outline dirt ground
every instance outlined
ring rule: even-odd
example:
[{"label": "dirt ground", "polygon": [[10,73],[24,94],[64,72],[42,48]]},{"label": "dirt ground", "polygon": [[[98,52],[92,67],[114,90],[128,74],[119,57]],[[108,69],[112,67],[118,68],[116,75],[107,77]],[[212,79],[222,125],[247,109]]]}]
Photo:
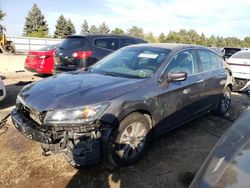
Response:
[{"label": "dirt ground", "polygon": [[[45,188],[52,187],[128,187],[160,187],[179,188],[188,187],[190,182],[209,152],[223,133],[232,123],[231,119],[238,115],[250,105],[250,98],[243,94],[233,93],[232,100],[232,106],[226,119],[210,114],[193,121],[155,140],[152,144],[148,152],[140,162],[133,166],[125,168],[113,168],[110,164],[106,163],[97,166],[82,170],[73,169],[60,154],[47,157],[42,156],[39,144],[27,139],[17,131],[9,119],[6,127],[0,128],[0,160],[0,187],[21,187],[25,188],[34,187]],[[42,78],[29,73],[14,73],[6,75],[4,82],[7,88],[7,97],[4,101],[0,103],[0,119],[12,109],[15,102],[16,96],[22,87],[30,81],[38,80]]]}]

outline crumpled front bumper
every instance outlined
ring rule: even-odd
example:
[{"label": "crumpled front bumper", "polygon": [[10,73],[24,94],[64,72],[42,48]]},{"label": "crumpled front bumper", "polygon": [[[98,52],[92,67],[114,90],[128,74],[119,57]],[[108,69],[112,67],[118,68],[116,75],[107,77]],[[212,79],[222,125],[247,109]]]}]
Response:
[{"label": "crumpled front bumper", "polygon": [[[53,153],[60,153],[64,152],[66,155],[71,152],[72,157],[77,164],[81,166],[87,166],[98,163],[102,160],[105,155],[108,139],[111,132],[111,128],[95,129],[94,127],[88,126],[87,127],[82,126],[78,129],[67,128],[63,130],[60,127],[58,131],[57,127],[51,130],[46,128],[46,126],[40,125],[32,120],[28,118],[17,109],[14,109],[11,113],[12,120],[15,127],[26,137],[30,139],[41,143],[42,145],[43,155],[47,156]],[[73,144],[73,147],[69,148],[69,143]]]},{"label": "crumpled front bumper", "polygon": [[43,143],[53,143],[53,136],[56,136],[50,131],[46,130],[41,127],[40,129],[39,126],[39,125],[34,122],[33,121],[28,119],[21,113],[19,113],[17,109],[14,109],[11,113],[12,121],[15,127],[26,137],[32,140]]}]

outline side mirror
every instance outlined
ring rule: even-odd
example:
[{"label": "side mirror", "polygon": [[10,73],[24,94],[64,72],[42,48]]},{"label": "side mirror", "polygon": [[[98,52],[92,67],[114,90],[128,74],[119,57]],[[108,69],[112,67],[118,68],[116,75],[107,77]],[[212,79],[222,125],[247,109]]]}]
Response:
[{"label": "side mirror", "polygon": [[169,73],[167,76],[167,81],[169,82],[174,81],[174,82],[178,81],[182,81],[186,80],[187,76],[187,73],[185,72],[176,72],[174,73]]}]

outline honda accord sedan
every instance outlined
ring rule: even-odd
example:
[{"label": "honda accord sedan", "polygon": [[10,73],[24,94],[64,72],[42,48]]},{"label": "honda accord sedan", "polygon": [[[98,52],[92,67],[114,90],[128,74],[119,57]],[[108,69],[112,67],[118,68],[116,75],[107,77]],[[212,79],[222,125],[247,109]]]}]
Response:
[{"label": "honda accord sedan", "polygon": [[53,153],[63,153],[70,164],[76,167],[88,166],[99,163],[107,158],[114,164],[118,166],[127,166],[136,163],[144,154],[150,142],[150,138],[167,132],[193,119],[212,111],[224,116],[230,106],[232,84],[227,81],[227,72],[224,65],[223,59],[210,49],[198,46],[179,44],[139,44],[122,48],[104,58],[94,65],[85,70],[56,75],[26,86],[18,95],[16,106],[12,113],[12,119],[16,128],[28,138],[41,143],[44,156]]}]

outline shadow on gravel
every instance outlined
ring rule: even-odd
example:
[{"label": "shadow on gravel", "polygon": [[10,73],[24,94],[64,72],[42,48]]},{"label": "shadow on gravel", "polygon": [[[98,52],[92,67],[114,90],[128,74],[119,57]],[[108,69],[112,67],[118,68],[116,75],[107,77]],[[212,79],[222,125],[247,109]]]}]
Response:
[{"label": "shadow on gravel", "polygon": [[4,110],[15,105],[16,102],[16,98],[18,94],[24,86],[30,83],[32,83],[32,81],[24,82],[21,81],[14,84],[4,86],[6,87],[6,96],[4,100],[2,102],[1,100],[0,106],[0,110]]}]

